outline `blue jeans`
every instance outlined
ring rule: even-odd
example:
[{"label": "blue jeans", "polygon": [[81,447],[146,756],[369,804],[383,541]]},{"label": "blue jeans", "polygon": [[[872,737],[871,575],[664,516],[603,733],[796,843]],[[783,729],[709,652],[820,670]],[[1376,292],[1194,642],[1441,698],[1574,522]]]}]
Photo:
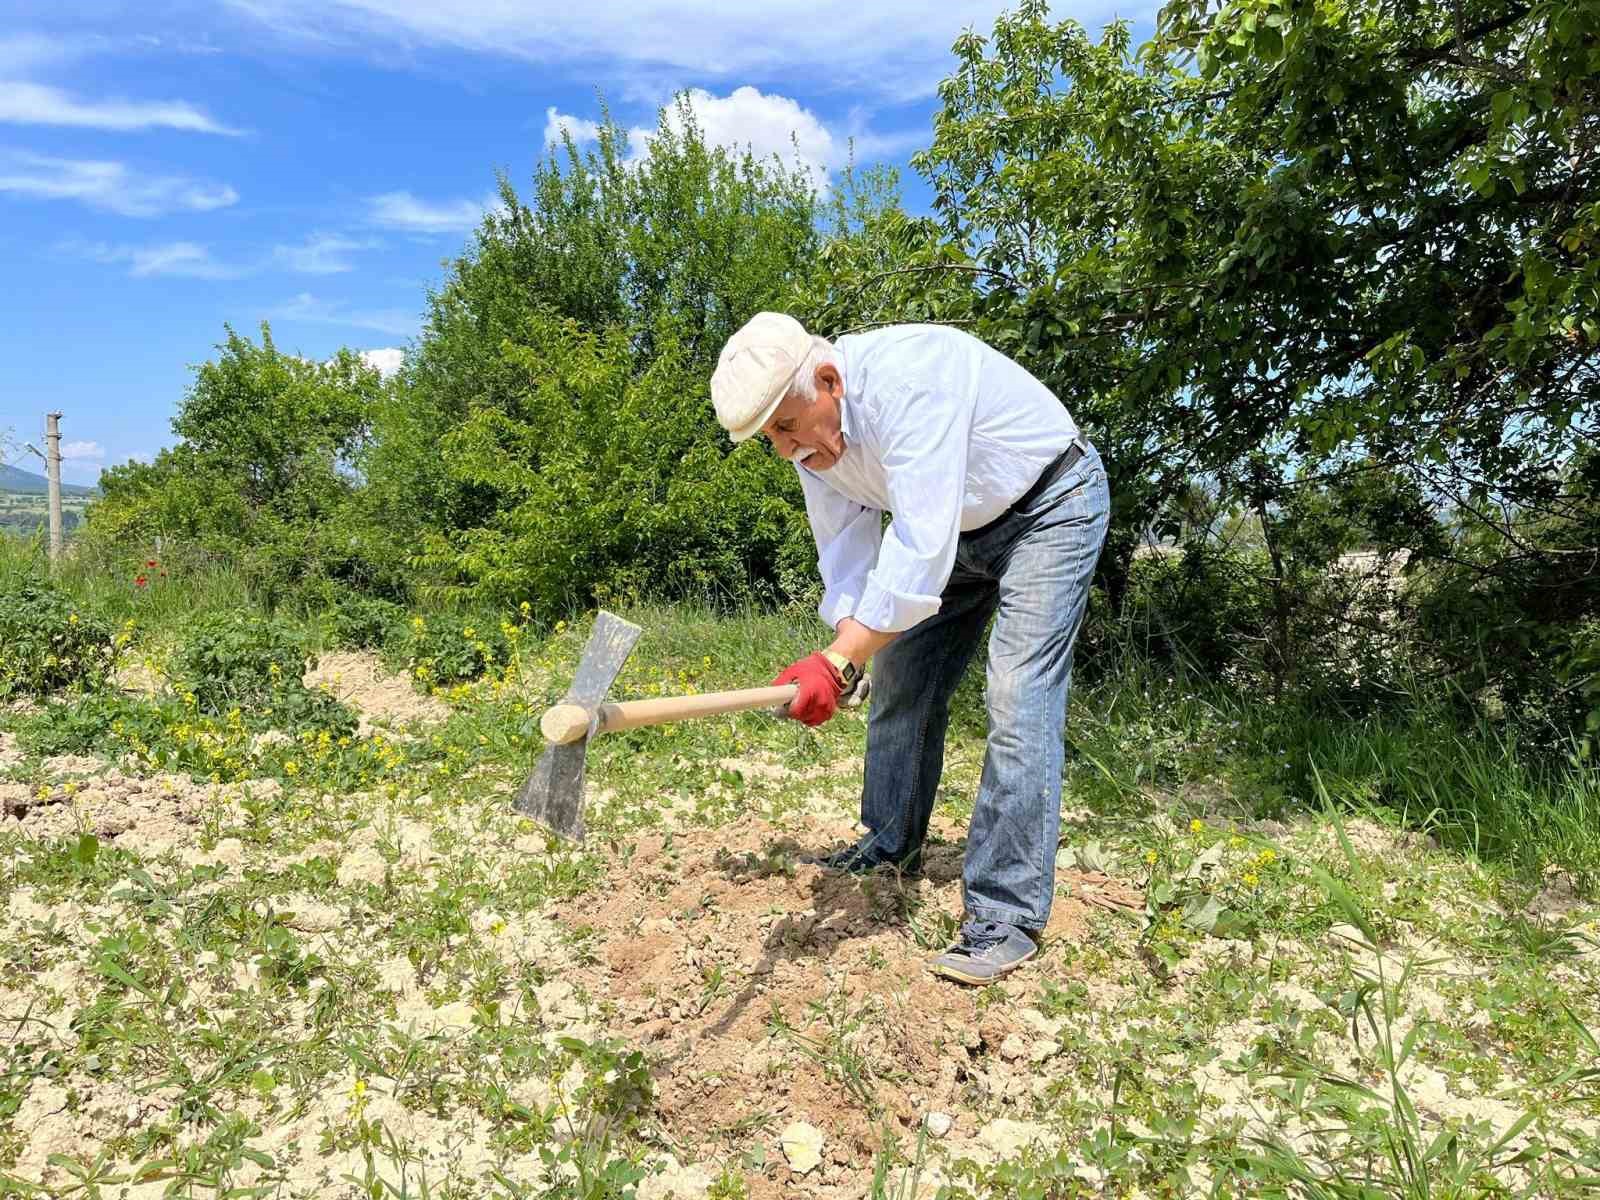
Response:
[{"label": "blue jeans", "polygon": [[1041,930],[1048,920],[1053,896],[1064,756],[1064,731],[1075,641],[1084,617],[1091,581],[1107,530],[1109,497],[1103,464],[1093,448],[1031,501],[985,529],[960,536],[955,563],[938,610],[875,655],[862,808],[874,855],[899,862],[924,843],[941,773],[950,700],[992,616],[996,617],[988,648],[986,701],[989,729],[981,781],[969,828],[964,873],[965,906],[970,918]]}]

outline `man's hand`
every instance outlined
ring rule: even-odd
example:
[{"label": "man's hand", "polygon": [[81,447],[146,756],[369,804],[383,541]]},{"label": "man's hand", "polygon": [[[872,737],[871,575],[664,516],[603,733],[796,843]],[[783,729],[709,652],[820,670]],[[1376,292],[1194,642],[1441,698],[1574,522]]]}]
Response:
[{"label": "man's hand", "polygon": [[844,679],[838,670],[819,650],[793,663],[777,676],[773,685],[797,684],[799,689],[795,699],[788,705],[787,714],[809,726],[819,726],[835,715],[845,688]]}]

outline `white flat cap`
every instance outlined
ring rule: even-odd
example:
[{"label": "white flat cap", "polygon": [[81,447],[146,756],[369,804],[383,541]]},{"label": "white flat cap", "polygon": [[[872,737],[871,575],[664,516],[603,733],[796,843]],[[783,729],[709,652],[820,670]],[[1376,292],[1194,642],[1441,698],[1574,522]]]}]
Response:
[{"label": "white flat cap", "polygon": [[782,401],[796,372],[809,353],[813,340],[800,323],[786,314],[761,311],[730,337],[722,351],[709,385],[717,418],[736,444],[758,434]]}]

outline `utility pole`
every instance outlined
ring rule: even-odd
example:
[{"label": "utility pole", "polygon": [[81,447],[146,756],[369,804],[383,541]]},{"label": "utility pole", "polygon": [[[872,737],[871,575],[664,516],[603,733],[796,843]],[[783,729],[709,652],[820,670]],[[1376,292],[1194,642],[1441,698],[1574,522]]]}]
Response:
[{"label": "utility pole", "polygon": [[63,414],[57,411],[48,413],[46,435],[50,546],[50,556],[52,563],[58,563],[63,550],[63,522],[61,488],[60,419]]},{"label": "utility pole", "polygon": [[46,431],[47,453],[42,453],[31,444],[25,443],[26,448],[45,462],[47,479],[50,546],[50,558],[52,565],[58,563],[63,549],[62,509],[61,500],[61,465],[59,421],[63,413],[51,412],[46,415],[47,424]]}]

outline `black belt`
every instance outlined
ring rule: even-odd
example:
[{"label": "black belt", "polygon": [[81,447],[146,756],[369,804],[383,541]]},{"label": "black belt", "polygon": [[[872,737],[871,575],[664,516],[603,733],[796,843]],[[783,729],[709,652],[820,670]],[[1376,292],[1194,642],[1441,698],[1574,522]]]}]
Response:
[{"label": "black belt", "polygon": [[1088,445],[1080,432],[1071,445],[1046,466],[1032,485],[999,515],[989,522],[975,529],[963,531],[961,536],[970,537],[986,533],[1029,504],[1075,465],[1087,453]]}]

